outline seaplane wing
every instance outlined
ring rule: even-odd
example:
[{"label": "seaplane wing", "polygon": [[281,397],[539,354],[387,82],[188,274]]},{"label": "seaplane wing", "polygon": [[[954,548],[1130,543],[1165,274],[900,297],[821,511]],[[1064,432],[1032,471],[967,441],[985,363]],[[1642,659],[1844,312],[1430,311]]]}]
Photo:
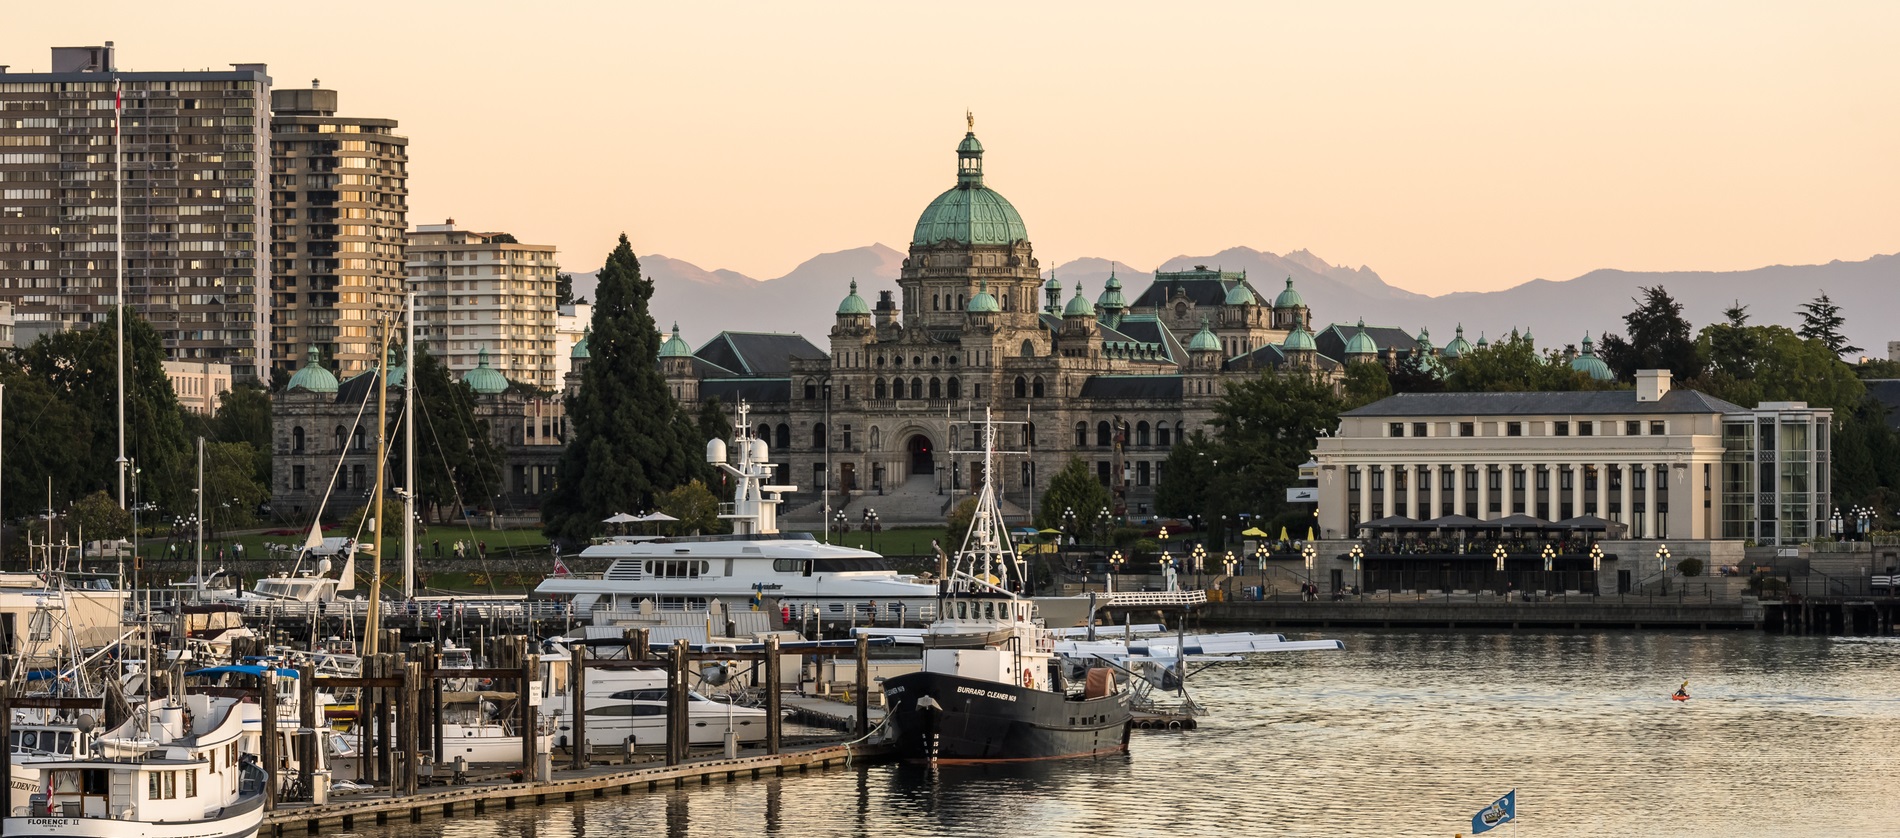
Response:
[{"label": "seaplane wing", "polygon": [[1058,654],[1070,657],[1134,658],[1154,657],[1171,659],[1180,655],[1230,655],[1252,653],[1344,650],[1343,642],[1333,639],[1288,641],[1281,635],[1249,635],[1242,632],[1216,635],[1189,636],[1185,638],[1136,638],[1132,643],[1117,639],[1098,639],[1094,641],[1058,641],[1054,648]]},{"label": "seaplane wing", "polygon": [[[1130,633],[1143,634],[1150,634],[1167,631],[1167,627],[1160,624],[1142,624],[1133,626],[1106,625],[1094,627],[1093,631],[1097,637],[1113,634],[1118,635]],[[1069,638],[1086,638],[1092,630],[1088,627],[1069,627],[1049,629],[1056,637]]]}]

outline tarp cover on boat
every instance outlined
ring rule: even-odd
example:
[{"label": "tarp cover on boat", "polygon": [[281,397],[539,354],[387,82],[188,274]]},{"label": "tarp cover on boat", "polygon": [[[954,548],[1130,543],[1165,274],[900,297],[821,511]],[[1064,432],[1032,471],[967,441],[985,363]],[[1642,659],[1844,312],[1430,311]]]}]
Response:
[{"label": "tarp cover on boat", "polygon": [[[187,677],[213,677],[221,675],[234,674],[261,676],[267,671],[267,667],[254,665],[234,665],[213,667],[187,672]],[[298,674],[297,670],[279,667],[274,670],[281,677],[297,678]]]}]

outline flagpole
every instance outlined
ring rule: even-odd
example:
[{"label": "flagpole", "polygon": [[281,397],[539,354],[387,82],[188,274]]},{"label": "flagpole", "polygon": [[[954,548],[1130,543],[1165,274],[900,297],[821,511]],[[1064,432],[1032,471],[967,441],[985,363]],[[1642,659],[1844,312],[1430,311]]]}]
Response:
[{"label": "flagpole", "polygon": [[116,464],[118,475],[118,505],[121,510],[127,509],[125,437],[125,386],[124,382],[126,301],[124,279],[124,235],[122,135],[123,107],[122,80],[115,79],[114,154],[115,178],[115,236],[116,294],[114,300],[117,331],[117,391],[118,453]]}]

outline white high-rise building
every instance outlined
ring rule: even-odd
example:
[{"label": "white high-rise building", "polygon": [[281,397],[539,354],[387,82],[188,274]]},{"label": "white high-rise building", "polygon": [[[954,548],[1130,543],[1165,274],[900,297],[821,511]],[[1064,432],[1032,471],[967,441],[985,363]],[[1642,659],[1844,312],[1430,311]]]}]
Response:
[{"label": "white high-rise building", "polygon": [[491,232],[485,233],[456,229],[453,219],[441,225],[422,225],[409,235],[406,257],[409,280],[418,294],[417,336],[460,377],[484,364],[513,383],[534,385],[551,391],[559,387],[564,349],[557,334],[556,279],[558,268],[553,245],[520,244],[510,234]]}]

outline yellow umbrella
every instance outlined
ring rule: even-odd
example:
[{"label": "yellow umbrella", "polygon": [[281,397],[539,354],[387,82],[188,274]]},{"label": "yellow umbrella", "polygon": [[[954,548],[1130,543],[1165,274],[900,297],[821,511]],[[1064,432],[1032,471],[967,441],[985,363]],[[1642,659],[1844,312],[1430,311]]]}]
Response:
[{"label": "yellow umbrella", "polygon": [[1283,525],[1279,538],[1280,541],[1289,541],[1287,530]]},{"label": "yellow umbrella", "polygon": [[1306,540],[1310,542],[1314,540],[1314,533],[1313,528],[1309,526]]},{"label": "yellow umbrella", "polygon": [[1262,538],[1267,537],[1269,534],[1256,527],[1250,527],[1242,532],[1242,535],[1247,537]]}]

